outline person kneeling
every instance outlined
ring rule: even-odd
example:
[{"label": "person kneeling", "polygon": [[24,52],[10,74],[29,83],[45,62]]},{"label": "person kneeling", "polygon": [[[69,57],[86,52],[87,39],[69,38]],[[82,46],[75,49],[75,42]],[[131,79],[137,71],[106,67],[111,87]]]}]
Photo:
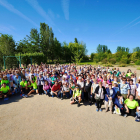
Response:
[{"label": "person kneeling", "polygon": [[136,108],[138,111],[138,106],[139,106],[138,102],[134,100],[134,96],[131,94],[130,94],[128,99],[127,99],[124,101],[125,105],[125,112],[127,113],[124,117],[128,116],[127,115],[135,117],[136,115]]},{"label": "person kneeling", "polygon": [[37,83],[32,80],[31,83],[31,84],[33,87],[33,88],[28,94],[24,96],[26,98],[31,94],[35,92],[38,93],[37,84]]},{"label": "person kneeling", "polygon": [[73,92],[73,98],[71,98],[70,104],[72,104],[76,102],[78,102],[78,106],[77,104],[78,108],[80,106],[81,98],[81,92],[83,91],[80,90],[78,84]]},{"label": "person kneeling", "polygon": [[61,100],[63,100],[63,96],[65,95],[68,99],[69,97],[69,91],[70,91],[69,87],[67,83],[64,83],[62,88],[61,95]]},{"label": "person kneeling", "polygon": [[57,80],[53,86],[52,85],[51,94],[53,98],[55,94],[58,98],[58,94],[59,96],[61,91],[60,84],[58,84]]},{"label": "person kneeling", "polygon": [[10,90],[9,86],[6,86],[6,82],[5,84],[4,82],[0,90],[1,94],[0,96],[6,98],[7,96],[12,94],[10,91]]}]

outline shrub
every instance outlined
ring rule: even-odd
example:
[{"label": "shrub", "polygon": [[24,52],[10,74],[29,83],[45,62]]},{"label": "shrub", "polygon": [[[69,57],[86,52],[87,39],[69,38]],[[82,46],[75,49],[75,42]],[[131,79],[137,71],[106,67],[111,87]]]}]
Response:
[{"label": "shrub", "polygon": [[140,67],[138,67],[137,70],[140,70]]},{"label": "shrub", "polygon": [[120,64],[119,67],[126,67],[128,65],[124,64]]},{"label": "shrub", "polygon": [[107,58],[106,58],[102,60],[102,63],[105,64],[108,62]]},{"label": "shrub", "polygon": [[138,60],[134,63],[137,65],[140,65],[140,60]]},{"label": "shrub", "polygon": [[104,65],[106,67],[113,67],[113,65],[109,63]]},{"label": "shrub", "polygon": [[116,63],[116,59],[114,58],[112,58],[108,61],[112,64],[115,64]]}]

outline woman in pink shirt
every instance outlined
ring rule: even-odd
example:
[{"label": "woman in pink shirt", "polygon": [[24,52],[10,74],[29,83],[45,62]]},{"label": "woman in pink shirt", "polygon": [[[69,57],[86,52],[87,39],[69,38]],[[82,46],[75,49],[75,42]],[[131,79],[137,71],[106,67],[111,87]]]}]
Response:
[{"label": "woman in pink shirt", "polygon": [[45,81],[45,84],[43,86],[44,93],[50,97],[50,91],[51,87],[49,83],[47,82],[49,81]]},{"label": "woman in pink shirt", "polygon": [[97,78],[98,83],[101,82],[103,82],[103,80],[100,74],[98,80]]}]

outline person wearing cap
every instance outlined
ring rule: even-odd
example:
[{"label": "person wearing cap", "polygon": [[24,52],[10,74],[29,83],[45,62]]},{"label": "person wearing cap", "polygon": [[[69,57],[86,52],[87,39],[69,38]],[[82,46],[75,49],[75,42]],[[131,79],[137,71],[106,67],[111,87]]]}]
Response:
[{"label": "person wearing cap", "polygon": [[0,94],[1,92],[0,96],[5,98],[9,96],[7,95],[11,95],[12,94],[10,90],[9,86],[6,85],[6,83],[3,83],[1,89],[0,90]]},{"label": "person wearing cap", "polygon": [[78,102],[77,107],[80,107],[81,98],[81,94],[82,92],[79,87],[77,84],[73,92],[73,97],[71,99],[70,104],[73,104],[77,102],[77,104]]},{"label": "person wearing cap", "polygon": [[115,80],[113,83],[113,86],[112,86],[115,91],[116,95],[119,90],[120,93],[120,90],[118,86],[118,84]]},{"label": "person wearing cap", "polygon": [[27,83],[28,82],[24,80],[26,79],[22,79],[21,83],[20,81],[20,87],[22,95],[23,94],[26,92]]},{"label": "person wearing cap", "polygon": [[120,92],[124,98],[125,99],[127,99],[130,93],[130,87],[126,82],[126,78],[123,78],[123,80],[121,84],[120,85]]},{"label": "person wearing cap", "polygon": [[102,82],[100,80],[99,84],[100,85],[96,87],[95,92],[95,97],[97,108],[96,109],[97,113],[99,110],[102,111],[101,107],[104,99],[105,98],[106,90],[104,86],[102,86]]},{"label": "person wearing cap", "polygon": [[107,113],[108,109],[108,105],[110,109],[111,114],[112,112],[113,102],[115,98],[116,94],[114,89],[112,87],[112,83],[109,83],[109,88],[106,88],[105,101],[105,109]]}]

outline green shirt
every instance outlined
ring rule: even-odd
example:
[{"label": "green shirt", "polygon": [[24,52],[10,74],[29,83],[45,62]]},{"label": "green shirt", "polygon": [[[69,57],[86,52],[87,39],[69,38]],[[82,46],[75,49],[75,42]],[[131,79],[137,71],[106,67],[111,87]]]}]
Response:
[{"label": "green shirt", "polygon": [[57,79],[57,77],[53,77],[55,76],[51,77],[52,83],[53,85]]},{"label": "green shirt", "polygon": [[22,80],[20,83],[20,84],[23,88],[24,87],[27,85],[27,81],[23,82]]},{"label": "green shirt", "polygon": [[37,83],[35,82],[30,84],[33,86],[33,89],[37,89]]},{"label": "green shirt", "polygon": [[126,77],[131,77],[132,73],[128,73],[127,72]]},{"label": "green shirt", "polygon": [[32,85],[28,85],[27,87],[32,87]]},{"label": "green shirt", "polygon": [[81,95],[81,90],[77,90],[75,91],[74,92],[74,97]]},{"label": "green shirt", "polygon": [[2,93],[7,93],[9,90],[10,89],[9,86],[3,87],[2,85],[1,89]]},{"label": "green shirt", "polygon": [[2,78],[1,83],[1,85],[4,83],[8,84],[10,82],[7,80],[3,80]]},{"label": "green shirt", "polygon": [[132,101],[129,100],[131,99],[126,99],[124,102],[127,106],[129,109],[134,109],[139,106],[138,102],[134,100]]}]

